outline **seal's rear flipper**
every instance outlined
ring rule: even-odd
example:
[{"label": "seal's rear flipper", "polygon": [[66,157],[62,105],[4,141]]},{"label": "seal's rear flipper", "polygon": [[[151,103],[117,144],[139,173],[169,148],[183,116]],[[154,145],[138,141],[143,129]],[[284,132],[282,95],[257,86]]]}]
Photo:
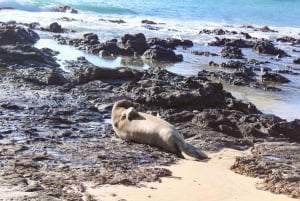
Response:
[{"label": "seal's rear flipper", "polygon": [[185,159],[194,160],[202,160],[209,159],[209,158],[204,152],[190,144],[186,143],[184,145],[180,147],[181,154]]}]

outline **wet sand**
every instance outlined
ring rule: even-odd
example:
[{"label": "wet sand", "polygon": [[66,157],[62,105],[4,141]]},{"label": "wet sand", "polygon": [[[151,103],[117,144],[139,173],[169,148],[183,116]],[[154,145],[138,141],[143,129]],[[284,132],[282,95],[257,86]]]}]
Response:
[{"label": "wet sand", "polygon": [[176,164],[166,168],[170,169],[173,173],[173,178],[162,178],[162,183],[143,183],[141,188],[118,185],[107,185],[95,187],[92,183],[87,183],[88,188],[87,191],[98,200],[112,201],[121,200],[133,201],[148,200],[161,200],[166,201],[181,200],[200,201],[198,200],[223,201],[239,200],[248,201],[256,200],[273,201],[294,201],[298,199],[292,199],[285,195],[277,195],[270,192],[259,190],[257,188],[261,180],[256,178],[252,178],[240,175],[235,173],[230,170],[230,166],[234,163],[235,157],[248,155],[249,151],[242,152],[230,149],[223,149],[221,152],[210,154],[211,160],[207,162],[200,162],[185,160],[180,161]]}]

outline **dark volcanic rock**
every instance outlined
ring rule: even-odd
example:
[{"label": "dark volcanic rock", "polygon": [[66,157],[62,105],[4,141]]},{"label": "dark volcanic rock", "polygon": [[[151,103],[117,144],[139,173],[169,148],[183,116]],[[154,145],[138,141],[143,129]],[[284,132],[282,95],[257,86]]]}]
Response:
[{"label": "dark volcanic rock", "polygon": [[111,54],[115,56],[121,55],[124,56],[132,56],[134,53],[132,48],[122,48],[119,46],[118,46],[117,42],[112,41],[108,41],[104,43],[102,43],[96,47],[95,51],[94,51],[91,49],[92,52],[99,52],[103,50],[106,51]]},{"label": "dark volcanic rock", "polygon": [[226,68],[238,69],[246,67],[245,66],[245,64],[239,61],[229,60],[231,61],[229,61],[225,63],[221,63],[221,65],[219,66]]},{"label": "dark volcanic rock", "polygon": [[202,29],[204,30],[200,30],[199,33],[200,34],[212,34],[219,35],[232,34],[234,35],[238,33],[235,31],[231,31],[220,29],[216,29],[212,30]]},{"label": "dark volcanic rock", "polygon": [[[193,118],[192,122],[201,128],[209,128],[226,134],[234,137],[241,138],[246,138],[258,141],[264,140],[272,137],[273,133],[271,129],[272,127],[283,120],[273,115],[261,115],[259,111],[254,107],[250,104],[238,102],[235,108],[242,111],[232,110],[206,109],[202,112],[198,114]],[[253,114],[250,113],[253,112]]]},{"label": "dark volcanic rock", "polygon": [[56,85],[58,86],[63,85],[69,82],[63,75],[61,71],[59,69],[39,68],[25,68],[27,69],[22,69],[18,71],[17,76],[31,82],[35,84],[44,85]]},{"label": "dark volcanic rock", "polygon": [[298,119],[293,120],[295,121],[287,122],[282,122],[278,123],[272,127],[272,131],[277,134],[277,135],[282,134],[299,143],[300,143],[300,120]]},{"label": "dark volcanic rock", "polygon": [[95,80],[109,81],[116,80],[122,81],[122,82],[130,80],[138,79],[143,75],[139,71],[130,69],[125,67],[122,67],[114,69],[108,68],[94,67],[90,67],[86,69],[85,68],[84,72],[75,72],[73,75],[72,80],[77,84],[82,84]]},{"label": "dark volcanic rock", "polygon": [[265,81],[275,82],[282,83],[286,83],[290,82],[290,80],[279,74],[275,73],[270,73],[266,72],[266,73],[262,75],[262,80]]},{"label": "dark volcanic rock", "polygon": [[253,50],[259,54],[262,54],[275,55],[279,57],[283,57],[290,56],[287,53],[282,50],[277,48],[273,45],[271,41],[264,40],[260,40],[262,41],[258,41],[253,47]]},{"label": "dark volcanic rock", "polygon": [[213,46],[230,46],[238,48],[251,48],[253,47],[255,43],[254,42],[241,39],[225,39],[227,38],[220,39],[217,37],[216,36],[216,41],[209,42],[208,45]]},{"label": "dark volcanic rock", "polygon": [[139,55],[143,54],[146,50],[148,48],[148,44],[147,44],[145,35],[141,33],[133,35],[127,34],[126,34],[121,38],[122,44],[123,44],[125,48],[131,48],[133,52],[135,52]]},{"label": "dark volcanic rock", "polygon": [[146,20],[142,20],[141,23],[145,24],[149,24],[153,25],[157,24],[157,23],[151,20],[150,20],[144,19]]},{"label": "dark volcanic rock", "polygon": [[294,198],[300,198],[300,157],[299,159],[300,151],[300,145],[295,143],[283,142],[266,142],[264,143],[256,144],[252,150],[253,156],[239,157],[231,168],[231,169],[237,173],[249,176],[256,177],[263,179],[263,181],[259,186],[260,189],[268,190],[274,193],[279,194],[286,194]]},{"label": "dark volcanic rock", "polygon": [[256,88],[258,88],[269,91],[280,91],[280,89],[275,87],[266,85],[259,82],[257,80],[254,76],[255,74],[251,69],[243,67],[244,68],[240,68],[232,73],[225,72],[221,71],[215,71],[211,72],[205,71],[199,71],[198,76],[210,77],[212,79],[217,80],[221,80],[229,84],[235,85],[238,86],[246,86]]},{"label": "dark volcanic rock", "polygon": [[98,35],[91,33],[87,33],[83,35],[85,40],[92,44],[99,43],[99,40]]},{"label": "dark volcanic rock", "polygon": [[76,9],[72,8],[69,6],[62,6],[55,9],[56,12],[62,12],[73,13],[77,14],[78,12]]},{"label": "dark volcanic rock", "polygon": [[296,39],[292,37],[286,36],[284,37],[280,37],[276,39],[276,41],[283,42],[292,43],[290,44],[295,45],[300,44],[300,39]]},{"label": "dark volcanic rock", "polygon": [[165,48],[175,49],[178,46],[191,47],[193,46],[193,42],[189,40],[183,40],[171,38],[166,39],[152,38],[148,38],[147,42],[149,46],[157,45],[161,46]]},{"label": "dark volcanic rock", "polygon": [[142,57],[146,59],[151,59],[159,61],[174,62],[178,62],[183,61],[183,56],[181,55],[177,55],[170,49],[165,48],[157,45],[151,47],[145,51]]},{"label": "dark volcanic rock", "polygon": [[268,26],[264,26],[255,30],[258,30],[264,32],[278,32],[278,31],[270,29]]},{"label": "dark volcanic rock", "polygon": [[138,102],[148,105],[153,105],[162,107],[167,108],[189,108],[202,109],[206,107],[225,107],[225,101],[222,86],[221,84],[207,82],[200,88],[196,90],[184,91],[176,91],[176,90],[168,92],[163,89],[159,90],[155,88],[147,92],[152,95],[145,98],[138,99]]},{"label": "dark volcanic rock", "polygon": [[206,57],[214,56],[218,56],[218,54],[209,52],[207,51],[192,51],[192,55],[193,54],[201,56],[208,56]]},{"label": "dark volcanic rock", "polygon": [[242,53],[241,49],[238,48],[233,46],[226,46],[222,48],[221,53],[222,57],[232,59],[242,59],[244,58]]},{"label": "dark volcanic rock", "polygon": [[300,64],[300,58],[296,59],[293,61],[293,63],[298,64]]},{"label": "dark volcanic rock", "polygon": [[52,23],[49,25],[49,31],[52,32],[56,33],[60,33],[64,32],[64,31],[61,26],[62,25],[60,25],[56,22]]},{"label": "dark volcanic rock", "polygon": [[27,29],[22,27],[10,26],[3,25],[1,26],[0,27],[0,45],[6,45],[25,44],[33,44],[39,40],[39,35],[30,29]]},{"label": "dark volcanic rock", "polygon": [[4,46],[0,46],[0,62],[10,64],[17,64],[27,66],[41,66],[45,65],[48,66],[57,67],[59,66],[56,62],[52,55],[56,54],[51,50],[46,48],[47,49],[38,49],[29,45],[17,45],[15,46],[8,45]]}]

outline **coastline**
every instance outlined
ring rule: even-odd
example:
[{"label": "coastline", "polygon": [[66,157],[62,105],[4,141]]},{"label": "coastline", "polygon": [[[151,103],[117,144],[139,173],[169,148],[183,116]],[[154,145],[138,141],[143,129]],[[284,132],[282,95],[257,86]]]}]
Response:
[{"label": "coastline", "polygon": [[[130,21],[108,17],[104,19],[92,13],[77,14],[59,13],[60,18],[49,12],[44,13],[51,17],[39,23],[1,22],[0,57],[0,115],[0,182],[0,193],[5,195],[2,199],[97,200],[200,200],[294,200],[300,197],[299,179],[300,157],[300,124],[297,101],[300,94],[300,39],[293,28],[294,37],[268,26],[259,27],[213,26],[208,29],[191,27],[185,32],[184,28],[173,30],[177,23],[167,24],[148,20],[146,25],[138,19]],[[112,103],[125,98],[132,101],[140,111],[159,116],[174,125],[189,143],[210,153],[211,160],[198,162],[183,160],[174,155],[146,145],[125,142],[116,138],[110,124]],[[42,13],[33,13],[13,10],[9,13],[27,14],[36,20],[43,19]],[[92,29],[85,27],[85,23],[99,25]],[[11,11],[0,10],[0,16]],[[128,33],[128,26],[135,32],[141,33]],[[91,16],[84,22],[81,17]],[[97,29],[105,23],[104,30]],[[62,24],[54,23],[47,25],[55,20]],[[274,109],[281,102],[281,108]]]}]

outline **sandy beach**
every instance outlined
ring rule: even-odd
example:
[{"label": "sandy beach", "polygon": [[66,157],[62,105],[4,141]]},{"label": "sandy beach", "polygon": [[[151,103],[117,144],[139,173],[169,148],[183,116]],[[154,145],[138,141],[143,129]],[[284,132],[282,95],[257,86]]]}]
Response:
[{"label": "sandy beach", "polygon": [[225,149],[217,153],[210,154],[211,159],[207,162],[200,162],[185,160],[180,160],[179,163],[166,168],[171,170],[173,174],[173,178],[163,178],[161,183],[144,183],[144,186],[139,188],[120,185],[107,185],[95,187],[90,183],[87,184],[89,193],[99,200],[111,201],[124,200],[130,201],[151,200],[171,201],[176,200],[184,200],[197,201],[201,200],[220,201],[220,200],[225,201],[240,200],[247,201],[257,200],[272,201],[294,201],[298,199],[292,199],[285,195],[278,195],[265,191],[259,190],[255,187],[260,183],[261,179],[246,177],[235,173],[230,170],[230,167],[237,156],[244,156],[250,153],[248,151],[242,152],[230,149]]}]

